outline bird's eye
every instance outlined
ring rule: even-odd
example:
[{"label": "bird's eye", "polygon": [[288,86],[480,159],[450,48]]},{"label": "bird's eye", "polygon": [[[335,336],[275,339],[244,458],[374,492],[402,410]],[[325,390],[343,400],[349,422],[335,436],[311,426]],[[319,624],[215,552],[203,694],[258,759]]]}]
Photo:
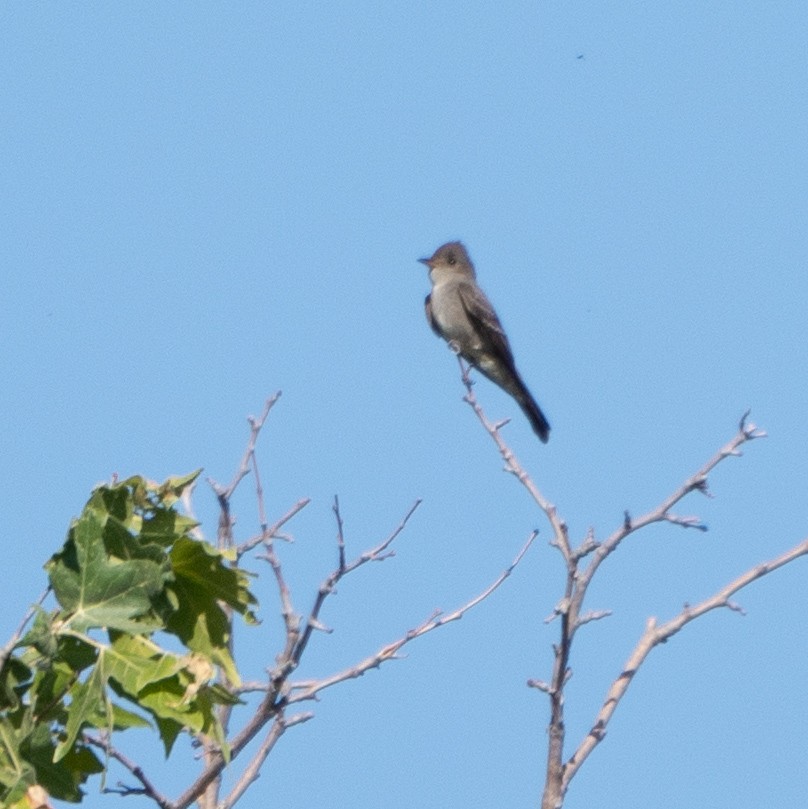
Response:
[{"label": "bird's eye", "polygon": [[454,265],[456,262],[456,258],[454,253],[450,252],[447,257],[447,261],[449,265]]}]

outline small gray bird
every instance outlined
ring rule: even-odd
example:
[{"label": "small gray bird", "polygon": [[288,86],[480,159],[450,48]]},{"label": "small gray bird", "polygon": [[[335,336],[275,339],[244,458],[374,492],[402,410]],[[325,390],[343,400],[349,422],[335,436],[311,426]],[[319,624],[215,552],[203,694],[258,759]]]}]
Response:
[{"label": "small gray bird", "polygon": [[451,242],[438,248],[432,257],[418,260],[428,267],[432,290],[425,300],[426,316],[431,328],[467,361],[514,398],[527,417],[534,431],[543,443],[548,441],[550,425],[525,385],[517,371],[508,339],[490,302],[477,284],[475,270],[463,243]]}]

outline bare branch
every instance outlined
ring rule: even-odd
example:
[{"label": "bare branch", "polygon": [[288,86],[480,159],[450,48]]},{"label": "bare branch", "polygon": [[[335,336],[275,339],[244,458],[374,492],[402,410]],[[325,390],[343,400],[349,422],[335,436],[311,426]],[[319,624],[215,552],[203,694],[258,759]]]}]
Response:
[{"label": "bare branch", "polygon": [[680,516],[670,513],[666,513],[663,518],[666,521],[685,528],[692,528],[704,532],[708,532],[708,526],[700,520],[700,518],[696,516]]},{"label": "bare branch", "polygon": [[[632,517],[629,511],[625,510],[621,526],[603,542],[595,543],[591,530],[580,549],[564,554],[567,564],[564,596],[561,602],[566,608],[560,615],[560,639],[554,647],[554,667],[547,691],[550,699],[551,714],[548,732],[549,737],[546,782],[541,809],[556,809],[561,806],[569,779],[569,764],[563,764],[565,737],[564,706],[564,685],[570,676],[569,661],[574,635],[579,628],[590,621],[604,617],[605,613],[583,613],[583,605],[588,587],[600,565],[620,544],[629,535],[652,523],[665,522],[702,530],[706,528],[698,518],[677,516],[671,513],[671,508],[693,490],[709,496],[707,477],[714,467],[725,458],[738,454],[738,448],[748,441],[766,435],[752,424],[746,424],[746,413],[741,420],[736,435],[715,454],[708,462],[654,509],[638,518]],[[605,723],[600,716],[586,739],[597,743],[605,732]],[[589,563],[581,570],[578,565],[585,556],[589,556]]]},{"label": "bare branch", "polygon": [[84,732],[83,738],[86,743],[101,749],[110,757],[117,761],[135,777],[143,787],[137,788],[121,786],[124,794],[139,794],[149,798],[162,809],[172,809],[172,802],[157,789],[146,775],[141,766],[132,761],[113,747],[111,743],[102,737]]},{"label": "bare branch", "polygon": [[610,616],[613,614],[611,610],[598,610],[596,611],[590,611],[581,615],[577,620],[576,625],[576,629],[588,623],[602,619]]},{"label": "bare branch", "polygon": [[344,528],[339,506],[339,501],[336,494],[334,500],[333,510],[337,524],[337,532],[338,554],[339,561],[338,568],[340,571],[344,571],[346,566],[345,555]]},{"label": "bare branch", "polygon": [[483,426],[494,441],[505,463],[505,471],[514,475],[527,490],[533,499],[545,514],[553,530],[554,538],[551,544],[559,548],[568,564],[571,558],[566,526],[559,517],[555,506],[547,500],[535,484],[511,449],[503,440],[501,434],[501,427],[508,423],[508,419],[495,424],[489,422],[473,391],[473,382],[469,375],[469,368],[458,354],[462,380],[467,392],[464,399],[472,408]]},{"label": "bare branch", "polygon": [[298,714],[286,721],[282,712],[277,714],[269,732],[250,762],[227,797],[218,805],[218,809],[230,809],[243,795],[249,787],[253,783],[260,777],[260,769],[269,754],[286,729],[296,724],[300,724],[312,718],[313,714],[309,712]]},{"label": "bare branch", "polygon": [[499,575],[495,581],[479,594],[451,613],[444,615],[438,610],[419,626],[409,631],[402,637],[383,647],[374,654],[355,665],[323,679],[290,684],[290,688],[293,693],[286,699],[288,704],[314,699],[321,691],[338,683],[362,676],[368,671],[379,667],[382,663],[399,657],[400,650],[411,641],[460,618],[470,610],[493,593],[509,576],[522,559],[538,533],[534,530],[511,564]]},{"label": "bare branch", "polygon": [[270,539],[280,538],[285,539],[287,538],[278,534],[280,528],[294,517],[298,513],[311,502],[309,498],[303,498],[296,503],[277,521],[271,526],[267,528],[261,533],[253,537],[237,546],[236,551],[237,558],[239,558],[260,544]]},{"label": "bare branch", "polygon": [[265,546],[265,552],[258,557],[269,562],[275,577],[281,605],[281,612],[286,630],[286,641],[284,650],[279,657],[281,664],[272,674],[273,680],[282,681],[294,665],[291,658],[295,647],[300,637],[300,617],[295,613],[291,599],[291,593],[284,576],[280,560],[276,553],[272,539],[268,537]]},{"label": "bare branch", "polygon": [[[233,739],[230,745],[231,760],[234,760],[255,737],[265,725],[279,713],[280,707],[275,704],[277,697],[277,689],[271,688],[245,726]],[[204,770],[190,786],[174,801],[167,804],[166,809],[186,809],[204,793],[211,784],[219,778],[225,766],[224,759],[220,751],[206,766]]]},{"label": "bare branch", "polygon": [[259,524],[264,531],[267,527],[266,513],[264,501],[264,493],[255,452],[251,452],[251,460],[256,483],[256,497],[259,516]]},{"label": "bare branch", "polygon": [[210,477],[206,479],[217,497],[220,508],[218,531],[218,544],[220,548],[229,548],[234,545],[232,533],[232,527],[233,523],[230,512],[230,499],[241,480],[248,474],[253,456],[257,439],[270,411],[281,395],[279,391],[266,401],[262,414],[259,418],[249,417],[248,422],[250,426],[250,437],[238,469],[229,486],[225,487],[219,484]]},{"label": "bare branch", "polygon": [[[387,538],[375,547],[363,553],[350,562],[345,563],[341,553],[339,565],[321,584],[297,646],[292,656],[295,661],[299,661],[310,639],[312,632],[321,626],[319,619],[319,614],[326,599],[334,590],[338,582],[347,574],[370,561],[381,561],[390,555],[385,553],[394,540],[401,534],[411,517],[422,501],[418,498],[405,515],[399,524]],[[339,517],[340,532],[342,524]]]},{"label": "bare branch", "polygon": [[[275,575],[281,599],[283,617],[286,627],[285,649],[277,656],[277,664],[270,673],[270,679],[265,689],[265,695],[252,716],[230,742],[230,754],[233,761],[268,723],[274,720],[289,703],[288,694],[290,690],[287,680],[288,676],[298,666],[313,631],[323,626],[319,621],[319,612],[326,597],[343,576],[370,561],[376,561],[385,557],[385,552],[402,531],[421,501],[417,500],[409,510],[395,530],[381,543],[345,565],[343,570],[336,569],[321,585],[303,632],[300,631],[301,619],[293,610],[289,591],[272,540],[272,528],[267,528],[261,538],[265,540],[265,553],[261,556],[269,562]],[[226,764],[220,751],[213,751],[210,757],[206,757],[206,767],[197,778],[167,809],[185,809],[200,798],[219,778]],[[282,520],[288,519],[307,504],[308,500],[298,504]],[[285,727],[291,726],[293,720],[287,720]]]},{"label": "bare branch", "polygon": [[238,695],[246,693],[259,692],[266,692],[269,688],[266,682],[260,681],[250,681],[246,682],[242,682],[239,686],[231,688],[231,693]]},{"label": "bare branch", "polygon": [[[266,400],[261,416],[257,418],[251,416],[247,419],[250,426],[250,438],[235,475],[229,486],[224,487],[208,477],[209,483],[215,492],[220,508],[217,533],[218,547],[222,550],[234,548],[233,526],[234,522],[231,516],[230,501],[238,485],[248,473],[252,464],[256,479],[256,493],[263,539],[267,531],[262,487],[255,452],[256,443],[270,411],[281,395],[279,390],[275,395]],[[197,795],[200,806],[209,809],[217,804],[220,785],[218,774],[206,782],[205,786]],[[220,750],[203,735],[199,735],[197,739],[203,748],[206,772],[215,768],[221,756]],[[221,705],[217,710],[218,718],[225,733],[227,733],[233,705]],[[233,609],[228,605],[222,605],[229,627],[232,623]],[[218,677],[225,688],[233,688],[222,671]],[[232,657],[233,651],[233,634],[229,632],[228,649]]]},{"label": "bare branch", "polygon": [[738,433],[726,444],[692,476],[655,508],[636,519],[631,519],[626,511],[623,525],[612,534],[609,538],[602,542],[594,553],[588,566],[580,575],[578,579],[575,608],[579,609],[589,583],[598,567],[620,544],[629,535],[651,524],[664,521],[684,525],[683,519],[694,521],[686,527],[698,527],[703,524],[696,518],[678,518],[670,514],[670,509],[692,491],[707,492],[707,475],[725,458],[737,455],[738,448],[747,442],[767,435],[753,424],[746,422],[747,413],[740,419]]},{"label": "bare branch", "polygon": [[553,611],[549,616],[544,619],[544,623],[547,624],[551,623],[558,617],[569,613],[570,600],[568,596],[564,596],[553,609]]},{"label": "bare branch", "polygon": [[228,487],[223,487],[209,479],[211,485],[218,496],[229,500],[240,482],[249,472],[251,461],[260,432],[270,411],[281,396],[281,391],[278,391],[265,402],[264,408],[260,417],[248,417],[248,422],[250,426],[250,438],[235,475]]},{"label": "bare branch", "polygon": [[599,543],[596,542],[594,533],[594,529],[590,527],[584,540],[580,546],[572,551],[572,562],[577,566],[579,561],[590,553],[597,549]]},{"label": "bare branch", "polygon": [[739,607],[730,600],[731,596],[754,581],[803,556],[808,555],[808,538],[775,559],[755,566],[735,579],[709,598],[694,606],[686,606],[680,614],[670,621],[658,626],[654,618],[648,618],[645,631],[623,668],[621,673],[611,686],[591,730],[564,767],[562,786],[562,795],[567,789],[570,782],[585,760],[605,735],[607,725],[640,666],[654,647],[666,641],[681,630],[685,625],[712,610],[723,607],[738,611]]}]

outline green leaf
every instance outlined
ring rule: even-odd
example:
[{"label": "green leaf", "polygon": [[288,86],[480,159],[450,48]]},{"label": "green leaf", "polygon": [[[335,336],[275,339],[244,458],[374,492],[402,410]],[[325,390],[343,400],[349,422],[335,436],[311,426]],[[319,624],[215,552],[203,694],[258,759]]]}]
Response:
[{"label": "green leaf", "polygon": [[7,719],[0,717],[0,796],[4,799],[3,803],[10,803],[23,797],[28,786],[36,782],[36,778],[34,769],[21,754],[19,749],[21,739],[25,735]]},{"label": "green leaf", "polygon": [[165,652],[149,639],[117,632],[110,648],[106,653],[106,669],[109,677],[115,680],[126,694],[136,700],[146,686],[174,676],[183,668],[183,660],[177,655]]},{"label": "green leaf", "polygon": [[45,788],[53,798],[75,802],[80,801],[83,794],[79,787],[90,775],[103,771],[103,766],[96,756],[85,746],[73,747],[58,761],[54,760],[55,749],[48,726],[40,723],[20,745],[20,752],[34,767],[36,775],[36,782]]},{"label": "green leaf", "polygon": [[69,667],[75,672],[80,672],[92,666],[96,661],[98,651],[96,646],[88,642],[85,639],[72,636],[64,636],[59,638],[58,649],[58,659]]},{"label": "green leaf", "polygon": [[201,473],[202,469],[199,469],[183,476],[169,478],[157,488],[157,493],[160,500],[165,506],[173,506],[180,498],[185,489],[193,483]]},{"label": "green leaf", "polygon": [[171,509],[162,509],[155,512],[144,519],[139,535],[142,542],[155,544],[162,548],[171,547],[181,536],[186,536],[199,524],[194,520]]},{"label": "green leaf", "polygon": [[176,740],[183,730],[183,725],[175,720],[161,717],[155,714],[155,722],[157,726],[159,734],[164,746],[166,759],[170,754]]},{"label": "green leaf", "polygon": [[94,754],[84,745],[75,746],[58,761],[54,761],[55,748],[49,722],[37,722],[28,711],[18,726],[14,726],[6,718],[0,718],[0,805],[9,806],[24,798],[27,788],[36,784],[43,786],[54,798],[75,802],[80,801],[82,796],[80,786],[91,775],[104,769]]},{"label": "green leaf", "polygon": [[32,677],[32,669],[24,662],[15,656],[10,656],[6,661],[0,673],[0,709],[13,710],[20,706],[20,699]]},{"label": "green leaf", "polygon": [[144,621],[151,609],[151,598],[161,591],[164,583],[164,571],[161,565],[145,560],[121,561],[108,556],[104,543],[104,520],[89,507],[74,524],[64,549],[52,558],[47,567],[56,598],[68,615],[67,619],[74,630],[83,631],[91,627],[106,627],[136,632],[144,630]]},{"label": "green leaf", "polygon": [[181,578],[194,585],[197,590],[211,599],[224,602],[240,613],[245,613],[256,601],[248,589],[249,576],[245,571],[226,565],[221,552],[208,543],[183,537],[174,544],[170,553],[172,571],[178,579]]},{"label": "green leaf", "polygon": [[171,719],[195,733],[209,732],[212,726],[216,721],[210,702],[206,705],[199,700],[187,700],[187,686],[191,682],[186,678],[176,677],[147,687],[141,692],[139,703],[157,716],[163,719]]},{"label": "green leaf", "polygon": [[146,719],[140,715],[126,709],[116,703],[112,703],[112,712],[113,728],[116,730],[123,730],[129,728],[147,728],[152,727],[151,723]]},{"label": "green leaf", "polygon": [[63,661],[54,661],[51,666],[43,667],[37,671],[32,684],[30,699],[30,707],[38,722],[49,722],[53,721],[64,723],[67,717],[67,710],[64,703],[65,697],[78,679],[78,673]]},{"label": "green leaf", "polygon": [[[228,648],[231,635],[231,610],[253,621],[252,608],[257,602],[249,590],[249,574],[232,565],[232,557],[191,536],[197,522],[171,508],[200,472],[156,483],[139,476],[95,489],[80,516],[71,525],[63,548],[45,565],[60,609],[52,613],[39,610],[29,631],[18,645],[26,647],[20,655],[7,660],[0,677],[0,744],[0,806],[6,805],[12,791],[21,798],[28,785],[40,784],[64,800],[80,800],[80,784],[102,765],[82,741],[81,731],[88,726],[110,731],[150,725],[144,717],[113,702],[111,692],[129,700],[153,719],[168,754],[181,731],[212,738],[227,757],[229,753],[216,708],[239,701],[215,679],[218,666],[232,684],[240,680]],[[163,629],[181,639],[187,650],[184,655],[161,648],[152,636]],[[109,646],[99,640],[98,628],[108,631]],[[69,777],[69,766],[75,766],[74,778]]]},{"label": "green leaf", "polygon": [[167,629],[178,637],[189,649],[204,655],[222,668],[231,684],[239,684],[239,676],[229,650],[231,631],[231,620],[221,605],[225,603],[241,614],[253,615],[248,608],[256,602],[247,586],[249,578],[246,572],[228,565],[220,552],[208,544],[183,537],[174,544],[170,556],[175,579],[169,586],[176,596],[177,610],[168,618]]},{"label": "green leaf", "polygon": [[53,628],[51,615],[41,608],[37,607],[32,625],[19,644],[23,646],[34,646],[44,657],[49,659],[55,656],[58,646],[58,636]]},{"label": "green leaf", "polygon": [[110,684],[116,692],[131,699],[153,715],[168,755],[178,734],[185,728],[194,733],[205,733],[220,741],[220,746],[225,747],[224,735],[215,710],[216,705],[237,703],[237,699],[222,687],[211,683],[216,672],[207,657],[200,655],[176,655],[165,651],[149,639],[116,632],[112,646],[105,654],[105,664]]},{"label": "green leaf", "polygon": [[85,724],[98,725],[97,718],[99,711],[103,710],[108,718],[106,724],[107,728],[111,728],[112,718],[105,687],[106,683],[106,678],[103,671],[103,658],[97,663],[86,682],[77,684],[71,691],[72,698],[68,711],[68,717],[64,737],[57,746],[54,756],[54,761],[58,762],[72,749],[79,732]]},{"label": "green leaf", "polygon": [[41,650],[46,647],[40,642],[40,637],[48,637],[47,649],[51,652],[48,656],[34,652],[33,647],[26,650],[25,655],[30,661],[35,670],[30,689],[30,704],[32,712],[39,722],[57,721],[62,723],[66,717],[66,711],[63,700],[68,692],[78,680],[81,672],[96,663],[97,651],[94,646],[82,639],[70,636],[59,636],[57,628],[60,622],[52,623],[53,616],[43,613],[39,616],[40,621],[30,639],[34,641],[36,649]]}]

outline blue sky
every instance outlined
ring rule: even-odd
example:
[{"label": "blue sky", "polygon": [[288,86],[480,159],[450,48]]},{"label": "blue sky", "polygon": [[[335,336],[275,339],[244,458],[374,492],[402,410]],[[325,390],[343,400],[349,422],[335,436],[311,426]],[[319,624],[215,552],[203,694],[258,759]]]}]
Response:
[{"label": "blue sky", "polygon": [[[623,517],[653,507],[730,438],[744,409],[770,435],[715,471],[710,500],[694,494],[680,509],[709,523],[707,535],[663,526],[632,538],[601,570],[588,604],[615,612],[578,636],[567,706],[570,743],[583,735],[650,614],[665,619],[806,536],[806,510],[808,112],[804,2],[506,3],[5,4],[0,12],[0,161],[2,228],[0,501],[9,574],[0,628],[5,639],[44,582],[42,568],[95,483],[115,473],[160,478],[202,466],[213,479],[230,479],[247,439],[245,417],[281,388],[259,449],[271,518],[305,495],[313,501],[291,526],[297,542],[282,549],[298,610],[304,610],[334,562],[332,495],[339,493],[350,553],[382,540],[417,497],[424,500],[390,560],[346,580],[323,617],[336,632],[318,639],[300,677],[322,676],[363,657],[441,608],[456,608],[492,581],[536,526],[544,532],[509,582],[475,613],[410,647],[408,657],[324,695],[312,722],[288,732],[244,805],[433,807],[536,806],[543,776],[547,700],[524,681],[549,676],[555,627],[542,622],[562,593],[562,568],[541,515],[511,477],[465,404],[454,358],[423,320],[426,269],[415,261],[449,239],[464,239],[509,335],[520,370],[554,427],[549,445],[540,445],[512,400],[481,378],[475,392],[491,418],[514,417],[506,438],[580,539],[590,525],[603,538]],[[803,729],[808,721],[805,562],[797,562],[741,594],[747,617],[727,612],[707,616],[655,651],[620,706],[606,739],[575,779],[567,808],[798,805],[808,792]],[[257,587],[265,622],[246,636],[245,671],[256,677],[276,653],[275,595],[266,576]],[[149,738],[135,734],[124,749],[146,760],[166,793],[177,794],[191,765],[162,765]],[[253,499],[245,488],[235,505],[244,537],[257,525]],[[200,486],[195,505],[208,533],[215,532],[214,498]],[[85,806],[115,805],[95,784]]]}]

